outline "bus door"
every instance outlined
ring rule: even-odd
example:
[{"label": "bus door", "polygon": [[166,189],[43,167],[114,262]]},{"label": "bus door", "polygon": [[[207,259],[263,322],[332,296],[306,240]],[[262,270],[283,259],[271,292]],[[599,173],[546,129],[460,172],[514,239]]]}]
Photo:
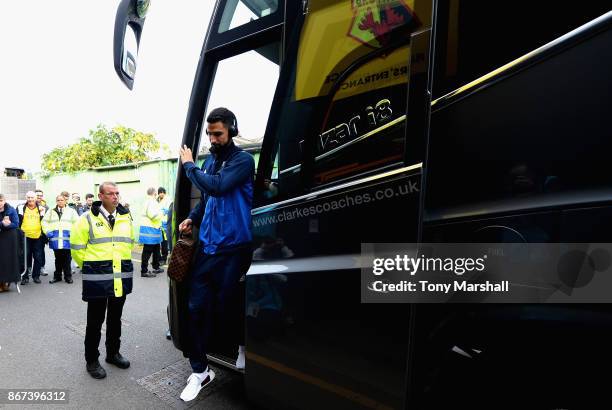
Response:
[{"label": "bus door", "polygon": [[[186,145],[199,154],[196,165],[201,166],[209,154],[209,141],[205,134],[207,113],[215,107],[227,107],[236,114],[239,133],[234,139],[234,143],[253,155],[258,162],[273,98],[276,89],[283,56],[282,48],[284,7],[281,1],[272,0],[263,2],[255,1],[221,1],[217,4],[207,34],[193,86],[182,144]],[[170,287],[169,322],[175,346],[184,351],[187,347],[187,304],[188,294],[187,286],[172,281]],[[178,174],[175,203],[177,223],[183,220],[200,199],[200,191],[191,185],[181,167]],[[238,347],[222,337],[228,333],[221,330],[225,325],[219,323],[219,331],[212,332],[217,338],[211,342],[211,360],[229,367],[234,367]]]},{"label": "bus door", "polygon": [[[198,166],[202,165],[209,152],[209,143],[204,131],[206,126],[206,115],[213,107],[226,106],[237,115],[239,134],[233,141],[258,159],[274,92],[276,87],[282,56],[283,21],[286,15],[283,1],[227,0],[216,4],[203,46],[194,81],[181,145],[186,145],[192,149]],[[149,3],[138,0],[123,0],[118,9],[115,27],[115,68],[121,80],[131,89],[135,77],[138,46],[145,16],[141,10]],[[168,314],[173,343],[177,349],[186,351],[188,342],[187,329],[187,309],[188,289],[186,284],[171,281]],[[178,224],[188,216],[189,212],[200,200],[200,191],[192,186],[179,165],[174,205],[173,238],[177,237]],[[231,367],[235,361],[238,346],[225,346],[220,340],[216,344],[223,355],[211,358]]]}]

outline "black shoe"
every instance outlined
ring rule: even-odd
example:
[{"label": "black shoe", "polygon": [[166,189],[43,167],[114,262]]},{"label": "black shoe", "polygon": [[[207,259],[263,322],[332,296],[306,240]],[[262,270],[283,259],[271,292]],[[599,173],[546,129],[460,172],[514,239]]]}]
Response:
[{"label": "black shoe", "polygon": [[47,276],[49,275],[45,272],[41,272],[41,276]]},{"label": "black shoe", "polygon": [[87,371],[93,378],[98,379],[102,379],[106,377],[106,373],[105,369],[101,366],[98,360],[94,361],[96,362],[87,363],[86,366]]},{"label": "black shoe", "polygon": [[41,282],[40,278],[36,277],[38,278],[33,278],[33,282],[38,284],[42,283]]},{"label": "black shoe", "polygon": [[156,269],[155,269],[151,272],[155,274],[163,273],[164,271],[163,269],[158,268]]},{"label": "black shoe", "polygon": [[58,282],[61,282],[61,278],[59,279],[55,278],[51,280],[48,282],[51,284]]},{"label": "black shoe", "polygon": [[66,277],[65,282],[71,284],[73,283],[73,279],[69,278],[67,278]]},{"label": "black shoe", "polygon": [[172,336],[171,338],[171,334],[170,330],[167,330],[166,334],[166,338],[167,340],[171,340]]},{"label": "black shoe", "polygon": [[126,369],[130,367],[130,362],[119,353],[115,353],[114,355],[108,356],[107,356],[105,360],[106,362],[114,365],[122,369]]},{"label": "black shoe", "polygon": [[29,278],[25,277],[27,278],[23,278],[21,281],[21,285],[27,285],[25,284],[29,283]]},{"label": "black shoe", "polygon": [[155,277],[155,274],[148,272],[141,272],[141,277]]}]

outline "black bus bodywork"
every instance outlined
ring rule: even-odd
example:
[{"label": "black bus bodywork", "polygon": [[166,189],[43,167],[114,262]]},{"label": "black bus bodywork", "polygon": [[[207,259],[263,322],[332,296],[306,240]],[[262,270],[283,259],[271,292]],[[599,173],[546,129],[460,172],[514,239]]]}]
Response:
[{"label": "black bus bodywork", "polygon": [[[257,167],[253,217],[254,255],[258,255],[245,281],[247,345],[246,388],[250,399],[266,407],[324,408],[585,408],[607,400],[605,384],[596,377],[594,369],[610,365],[612,313],[607,305],[381,304],[360,303],[360,243],[463,242],[609,242],[612,229],[612,179],[607,159],[612,147],[611,80],[612,14],[604,4],[577,5],[571,9],[552,1],[500,7],[479,1],[362,1],[218,0],[208,29],[194,81],[182,142],[197,152],[219,63],[252,51],[278,67],[278,80],[269,112]],[[115,34],[115,68],[129,87],[134,74],[121,71],[122,40],[126,25],[133,27],[139,41],[144,20],[135,8],[137,2],[124,0],[118,10]],[[169,316],[174,345],[183,351],[186,344],[186,286],[171,282]],[[175,195],[175,228],[200,197],[180,168]],[[233,347],[219,344],[214,360],[231,368]],[[231,22],[238,7],[246,7],[255,17],[241,25]],[[258,105],[258,96],[243,88],[223,91]],[[257,82],[256,73],[245,65],[243,72]]]}]

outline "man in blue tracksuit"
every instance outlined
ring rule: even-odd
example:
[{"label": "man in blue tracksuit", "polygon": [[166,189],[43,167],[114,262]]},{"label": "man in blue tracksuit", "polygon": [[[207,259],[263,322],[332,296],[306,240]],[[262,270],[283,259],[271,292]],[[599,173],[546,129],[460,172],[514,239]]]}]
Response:
[{"label": "man in blue tracksuit", "polygon": [[191,212],[188,218],[179,225],[179,232],[191,233],[192,225],[200,226],[201,249],[198,253],[190,280],[189,309],[189,330],[191,346],[189,357],[193,372],[180,397],[185,401],[193,400],[202,388],[214,379],[214,372],[208,368],[206,353],[212,330],[213,314],[219,315],[225,324],[235,324],[234,336],[240,347],[236,366],[244,369],[244,288],[239,285],[240,278],[249,270],[252,256],[251,241],[251,213],[253,192],[254,160],[251,155],[234,145],[232,140],[238,133],[236,116],[227,108],[216,108],[210,112],[207,118],[207,132],[211,145],[211,156],[206,160],[201,169],[195,165],[191,150],[185,146],[180,151],[181,161],[188,178],[202,192],[202,199]]}]

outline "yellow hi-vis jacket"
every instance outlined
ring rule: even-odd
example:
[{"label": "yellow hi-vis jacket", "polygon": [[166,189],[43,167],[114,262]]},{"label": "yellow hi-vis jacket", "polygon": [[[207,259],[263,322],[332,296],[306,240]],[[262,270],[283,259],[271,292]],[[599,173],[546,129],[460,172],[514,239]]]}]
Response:
[{"label": "yellow hi-vis jacket", "polygon": [[79,217],[76,211],[69,207],[66,206],[61,209],[61,218],[57,208],[49,209],[41,221],[42,229],[49,240],[49,247],[54,250],[63,249],[70,249],[70,234],[73,224]]},{"label": "yellow hi-vis jacket", "polygon": [[118,206],[113,230],[100,210],[101,202],[97,201],[92,204],[91,211],[83,214],[73,226],[71,234],[71,254],[76,263],[81,267],[83,283],[82,299],[86,301],[97,298],[118,297],[131,293],[133,282],[133,265],[131,259],[131,255],[134,239],[132,219],[128,211],[122,205]]},{"label": "yellow hi-vis jacket", "polygon": [[162,233],[161,229],[163,216],[163,213],[156,199],[149,197],[145,203],[142,215],[140,220],[139,241],[141,244],[150,245],[160,244],[162,241]]}]

